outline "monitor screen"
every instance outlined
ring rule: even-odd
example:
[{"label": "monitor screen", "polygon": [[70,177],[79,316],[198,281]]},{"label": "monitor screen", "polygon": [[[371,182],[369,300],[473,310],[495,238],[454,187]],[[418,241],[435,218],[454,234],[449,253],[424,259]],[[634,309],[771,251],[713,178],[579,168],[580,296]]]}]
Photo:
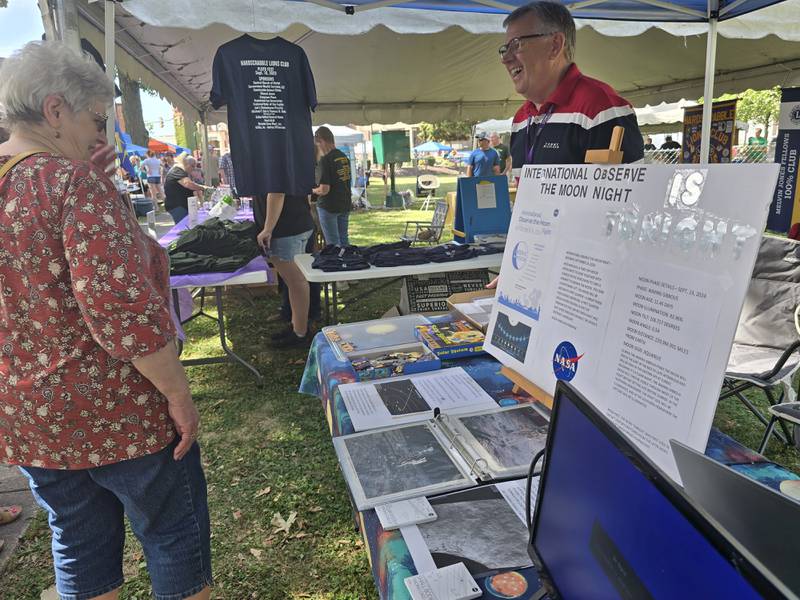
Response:
[{"label": "monitor screen", "polygon": [[743,559],[729,544],[720,549],[720,533],[706,531],[711,527],[666,478],[570,387],[558,385],[545,466],[540,484],[531,541],[534,560],[561,597],[568,599],[735,598],[739,600],[762,597],[764,584],[758,581],[760,594],[732,562],[742,563]]}]

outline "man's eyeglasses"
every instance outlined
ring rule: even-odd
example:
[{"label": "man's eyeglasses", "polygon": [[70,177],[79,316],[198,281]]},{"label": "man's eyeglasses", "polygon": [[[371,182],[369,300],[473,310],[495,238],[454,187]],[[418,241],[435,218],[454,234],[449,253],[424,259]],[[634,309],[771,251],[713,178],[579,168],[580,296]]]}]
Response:
[{"label": "man's eyeglasses", "polygon": [[97,127],[98,133],[105,132],[107,123],[109,116],[106,114],[102,114],[94,111],[90,111],[94,116],[94,120]]},{"label": "man's eyeglasses", "polygon": [[501,58],[503,58],[510,53],[515,54],[519,52],[521,43],[521,40],[545,37],[551,35],[557,32],[548,32],[546,33],[540,33],[524,35],[513,38],[506,43],[499,47],[498,51]]}]

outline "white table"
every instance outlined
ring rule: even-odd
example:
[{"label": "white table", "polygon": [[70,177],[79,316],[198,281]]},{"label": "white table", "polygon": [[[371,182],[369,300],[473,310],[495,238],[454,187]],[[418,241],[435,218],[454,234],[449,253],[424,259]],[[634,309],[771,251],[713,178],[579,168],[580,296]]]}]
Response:
[{"label": "white table", "polygon": [[[338,295],[337,284],[343,282],[384,279],[388,278],[393,280],[410,275],[426,275],[468,270],[499,269],[502,263],[503,253],[498,253],[464,260],[441,263],[430,263],[389,267],[378,267],[372,266],[368,269],[349,271],[328,272],[312,268],[314,257],[310,254],[296,255],[294,259],[308,283],[320,283],[324,285],[325,313],[326,321],[330,322],[331,313],[335,324],[338,320]],[[360,299],[387,285],[385,284],[366,293],[358,293]],[[328,285],[331,285],[332,293],[329,296]]]}]

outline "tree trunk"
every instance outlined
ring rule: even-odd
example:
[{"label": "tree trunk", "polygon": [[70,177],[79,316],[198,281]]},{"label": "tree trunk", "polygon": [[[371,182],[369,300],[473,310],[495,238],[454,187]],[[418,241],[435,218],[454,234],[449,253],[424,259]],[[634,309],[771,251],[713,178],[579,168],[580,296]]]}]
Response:
[{"label": "tree trunk", "polygon": [[140,93],[140,87],[138,81],[131,79],[122,71],[118,71],[120,87],[122,94],[122,108],[125,121],[126,131],[131,137],[133,143],[142,146],[146,148],[149,140],[149,133],[144,124]]}]

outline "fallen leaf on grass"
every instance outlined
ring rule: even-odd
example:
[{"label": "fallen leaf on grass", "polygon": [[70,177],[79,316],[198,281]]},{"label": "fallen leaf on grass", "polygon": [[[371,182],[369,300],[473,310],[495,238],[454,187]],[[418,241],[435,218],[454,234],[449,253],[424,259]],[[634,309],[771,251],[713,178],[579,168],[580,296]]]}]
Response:
[{"label": "fallen leaf on grass", "polygon": [[259,549],[255,548],[250,548],[249,550],[250,554],[256,558],[256,559],[260,559],[262,555],[263,551]]},{"label": "fallen leaf on grass", "polygon": [[324,509],[320,506],[316,506],[309,509],[309,512],[313,513],[317,513],[322,511]]},{"label": "fallen leaf on grass", "polygon": [[301,532],[296,534],[293,536],[295,539],[300,539],[308,536],[309,534],[305,532]]},{"label": "fallen leaf on grass", "polygon": [[272,491],[270,486],[267,487],[260,490],[255,494],[255,498],[258,498],[268,494]]},{"label": "fallen leaf on grass", "polygon": [[282,531],[289,535],[291,526],[295,522],[297,515],[297,511],[292,511],[286,520],[282,516],[279,512],[275,512],[270,523],[275,527],[274,534]]},{"label": "fallen leaf on grass", "polygon": [[239,510],[235,510],[233,513],[233,517],[237,520],[241,518],[242,514],[243,513]]},{"label": "fallen leaf on grass", "polygon": [[306,359],[298,359],[294,361],[291,363],[294,365],[302,365],[306,363]]}]

